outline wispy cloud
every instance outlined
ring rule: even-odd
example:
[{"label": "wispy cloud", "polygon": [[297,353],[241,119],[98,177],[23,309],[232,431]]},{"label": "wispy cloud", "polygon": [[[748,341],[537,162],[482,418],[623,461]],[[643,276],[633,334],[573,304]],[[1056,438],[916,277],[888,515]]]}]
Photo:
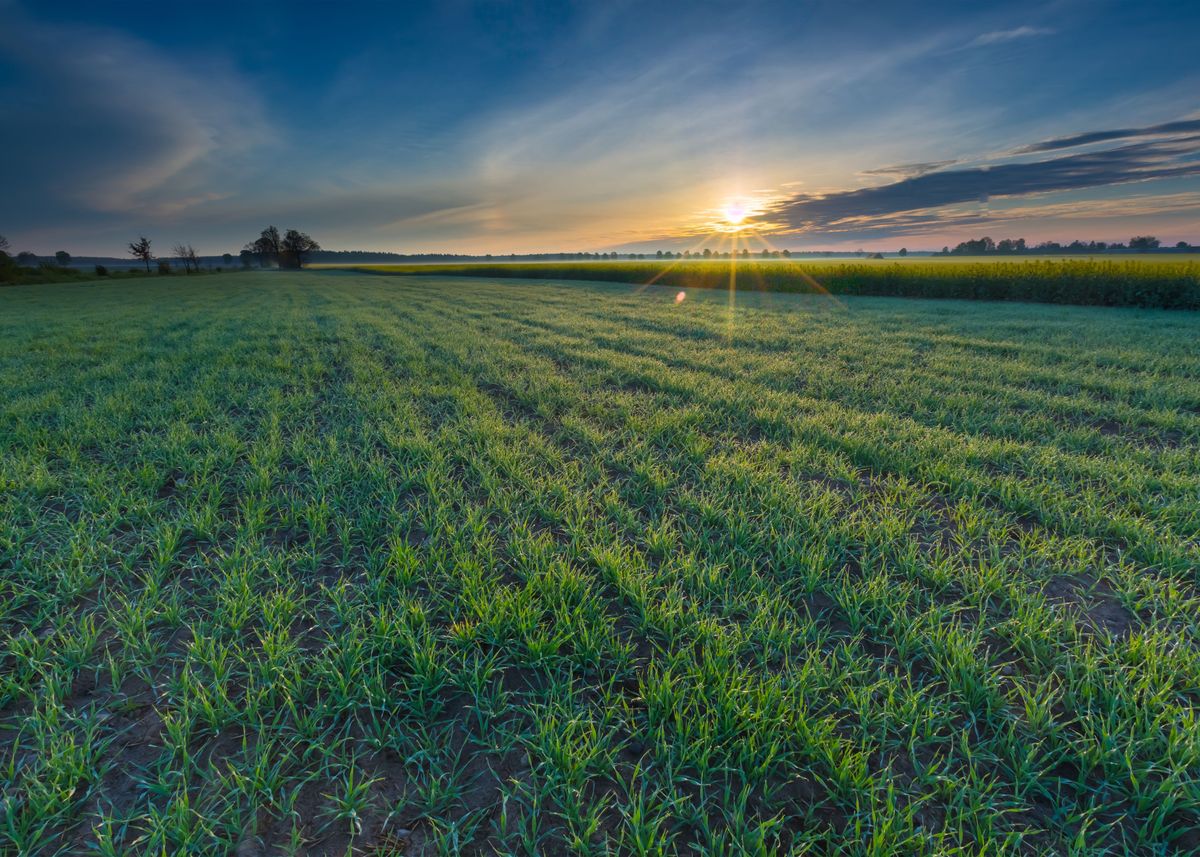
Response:
[{"label": "wispy cloud", "polygon": [[955,164],[954,160],[939,161],[905,164],[862,170],[860,174],[866,176],[888,176],[915,177]]},{"label": "wispy cloud", "polygon": [[1054,35],[1057,31],[1051,28],[1023,25],[1012,29],[993,31],[981,34],[971,41],[966,47],[974,47],[990,45],[1035,37]]},{"label": "wispy cloud", "polygon": [[0,101],[0,122],[5,127],[6,193],[21,200],[29,210],[54,203],[64,210],[167,216],[229,195],[229,188],[213,187],[245,154],[273,138],[261,99],[234,71],[218,62],[203,61],[189,68],[145,42],[113,30],[84,26],[48,25],[27,18],[17,9],[0,30],[0,57],[21,71],[26,80],[20,90],[10,89]]}]

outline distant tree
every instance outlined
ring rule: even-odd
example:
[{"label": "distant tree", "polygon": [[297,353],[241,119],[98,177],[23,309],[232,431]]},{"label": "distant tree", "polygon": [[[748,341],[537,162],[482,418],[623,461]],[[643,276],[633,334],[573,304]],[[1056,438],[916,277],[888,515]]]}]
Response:
[{"label": "distant tree", "polygon": [[243,268],[250,269],[254,256],[253,250],[248,249],[242,249],[239,254],[239,258]]},{"label": "distant tree", "polygon": [[160,275],[168,275],[171,273],[171,269],[169,261],[165,259],[159,259],[157,265],[157,270]]},{"label": "distant tree", "polygon": [[286,233],[282,242],[282,252],[280,257],[281,265],[291,268],[301,268],[307,255],[314,251],[320,250],[319,244],[306,234],[290,228]]},{"label": "distant tree", "polygon": [[711,250],[705,247],[702,254],[705,259],[710,258],[712,254]]},{"label": "distant tree", "polygon": [[147,273],[149,273],[150,267],[150,261],[154,258],[151,249],[151,241],[143,236],[139,236],[138,240],[134,242],[130,242],[128,246],[130,254],[135,258],[144,262]]},{"label": "distant tree", "polygon": [[898,250],[898,255],[905,258],[908,254],[907,248],[903,247]]},{"label": "distant tree", "polygon": [[659,249],[656,253],[656,257],[659,259],[663,258],[663,251]]},{"label": "distant tree", "polygon": [[761,252],[761,257],[765,259],[770,257],[770,249],[764,248]]},{"label": "distant tree", "polygon": [[33,265],[37,263],[38,259],[37,255],[30,251],[22,251],[18,253],[16,258],[19,265]]},{"label": "distant tree", "polygon": [[791,258],[791,254],[790,250],[785,249],[781,251],[784,258]]},{"label": "distant tree", "polygon": [[222,260],[224,265],[228,267],[232,265],[233,261],[233,257],[231,253],[226,252],[222,256]]},{"label": "distant tree", "polygon": [[1174,246],[1179,250],[1189,250],[1190,246],[1187,241],[1180,241]]},{"label": "distant tree", "polygon": [[67,251],[61,250],[55,253],[55,257],[58,264],[65,267],[71,263],[71,256]]},{"label": "distant tree", "polygon": [[108,276],[108,271],[107,267],[101,264],[97,264],[94,269],[97,276]]},{"label": "distant tree", "polygon": [[172,249],[172,255],[178,258],[185,268],[185,274],[191,274],[193,252],[190,246],[179,242]]},{"label": "distant tree", "polygon": [[258,257],[260,267],[279,264],[282,248],[279,230],[272,225],[261,231],[259,238],[247,244],[245,248]]},{"label": "distant tree", "polygon": [[1129,248],[1141,252],[1145,252],[1149,250],[1156,249],[1161,245],[1158,238],[1151,236],[1135,236],[1129,240]]},{"label": "distant tree", "polygon": [[8,239],[4,236],[0,234],[0,253],[7,253],[10,247]]},{"label": "distant tree", "polygon": [[997,251],[997,246],[991,237],[986,236],[980,239],[970,240],[959,243],[952,252],[957,255],[979,255]]}]

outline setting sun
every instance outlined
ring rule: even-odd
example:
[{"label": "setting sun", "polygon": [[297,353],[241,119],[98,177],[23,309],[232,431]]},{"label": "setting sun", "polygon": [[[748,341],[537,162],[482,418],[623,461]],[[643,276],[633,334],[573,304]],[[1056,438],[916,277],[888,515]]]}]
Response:
[{"label": "setting sun", "polygon": [[748,213],[746,207],[740,203],[730,203],[723,208],[722,212],[724,216],[726,223],[733,226],[737,226],[743,223]]}]

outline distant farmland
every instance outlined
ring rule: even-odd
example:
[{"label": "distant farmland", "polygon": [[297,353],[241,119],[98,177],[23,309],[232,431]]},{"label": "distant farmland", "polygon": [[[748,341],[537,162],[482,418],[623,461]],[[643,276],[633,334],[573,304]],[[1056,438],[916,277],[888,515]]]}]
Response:
[{"label": "distant farmland", "polygon": [[496,278],[610,281],[687,288],[728,289],[732,281],[739,290],[944,299],[962,299],[1200,310],[1200,261],[1195,256],[1162,255],[1114,260],[1093,258],[1029,259],[1017,257],[967,260],[948,258],[861,260],[713,260],[540,263],[507,262],[427,265],[353,265],[348,268],[370,273],[405,275],[431,274]]},{"label": "distant farmland", "polygon": [[1200,321],[1198,313],[666,289],[471,278],[261,272],[0,289],[0,854],[102,854],[704,854],[1195,854],[1200,847]]}]

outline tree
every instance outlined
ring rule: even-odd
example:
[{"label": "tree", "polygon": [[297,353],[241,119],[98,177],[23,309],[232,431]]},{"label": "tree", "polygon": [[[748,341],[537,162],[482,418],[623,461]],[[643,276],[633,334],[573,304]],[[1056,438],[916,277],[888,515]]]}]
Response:
[{"label": "tree", "polygon": [[240,261],[243,268],[249,269],[255,253],[249,249],[242,249],[239,254]]},{"label": "tree", "polygon": [[791,258],[791,254],[790,250],[786,249],[782,250],[782,256],[785,258]]},{"label": "tree", "polygon": [[195,249],[189,244],[179,243],[172,248],[172,253],[185,265],[185,273],[190,273],[192,270],[199,271],[199,261]]},{"label": "tree", "polygon": [[55,252],[55,257],[58,264],[64,267],[69,265],[71,261],[71,256],[67,251],[62,250]]},{"label": "tree", "polygon": [[17,261],[19,265],[33,265],[37,263],[38,259],[37,255],[30,251],[22,251],[17,254]]},{"label": "tree", "polygon": [[1156,249],[1161,245],[1158,238],[1151,236],[1135,236],[1129,240],[1129,248],[1141,252],[1145,252],[1149,250]]},{"label": "tree", "polygon": [[1190,249],[1190,246],[1187,241],[1180,241],[1175,245],[1176,249],[1185,251]]},{"label": "tree", "polygon": [[154,257],[151,248],[151,241],[144,236],[139,236],[138,240],[134,242],[130,242],[128,246],[130,254],[135,258],[144,262],[147,273],[149,273],[150,267],[150,262]]},{"label": "tree", "polygon": [[281,249],[281,241],[278,229],[272,225],[261,231],[259,238],[247,244],[245,249],[258,256],[260,267],[264,267],[270,264],[279,264]]},{"label": "tree", "polygon": [[280,258],[280,266],[292,268],[302,268],[306,254],[320,249],[319,244],[306,234],[290,228],[284,236]]},{"label": "tree", "polygon": [[898,255],[905,258],[908,254],[907,248],[903,247],[898,250]]},{"label": "tree", "polygon": [[222,255],[222,261],[225,266],[231,266],[233,262],[233,255],[227,252]]},{"label": "tree", "polygon": [[185,273],[190,273],[191,269],[187,245],[180,243],[172,246],[172,255],[178,258],[185,267]]},{"label": "tree", "polygon": [[4,236],[0,234],[0,253],[4,253],[6,254],[9,249],[10,245],[8,239]]}]

